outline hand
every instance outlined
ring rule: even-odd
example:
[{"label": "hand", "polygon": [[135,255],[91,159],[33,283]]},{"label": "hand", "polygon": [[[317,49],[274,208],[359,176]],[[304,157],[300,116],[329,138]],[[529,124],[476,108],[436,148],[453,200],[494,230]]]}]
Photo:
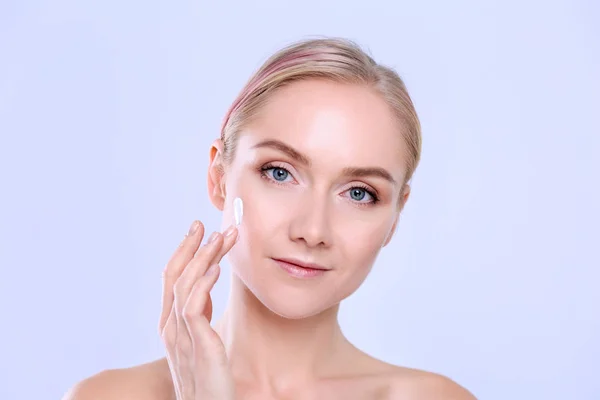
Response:
[{"label": "hand", "polygon": [[212,314],[212,304],[210,292],[218,278],[220,271],[219,263],[223,257],[235,244],[238,232],[234,225],[222,234],[215,231],[206,244],[199,248],[204,234],[204,227],[199,221],[195,221],[190,230],[166,266],[163,276],[163,307],[159,325],[159,330],[167,351],[167,358],[172,377],[177,400],[234,400],[234,385],[224,346],[220,338],[210,325]]}]

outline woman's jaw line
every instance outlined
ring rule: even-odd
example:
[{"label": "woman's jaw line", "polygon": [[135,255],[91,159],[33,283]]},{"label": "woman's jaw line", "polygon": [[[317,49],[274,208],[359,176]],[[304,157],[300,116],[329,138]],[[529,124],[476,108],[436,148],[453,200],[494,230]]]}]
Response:
[{"label": "woman's jaw line", "polygon": [[261,381],[274,376],[303,375],[307,377],[323,374],[327,376],[327,366],[335,362],[341,349],[353,347],[343,334],[337,318],[339,307],[339,303],[314,315],[292,319],[279,315],[265,306],[236,275],[232,274],[232,289],[226,309],[221,318],[215,325],[215,329],[222,339],[233,368],[237,365],[241,371],[252,371],[252,379]]}]

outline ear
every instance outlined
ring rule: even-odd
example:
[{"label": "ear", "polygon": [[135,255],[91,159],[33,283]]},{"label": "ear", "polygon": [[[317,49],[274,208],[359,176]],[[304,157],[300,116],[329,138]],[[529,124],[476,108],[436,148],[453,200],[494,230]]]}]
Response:
[{"label": "ear", "polygon": [[410,195],[411,188],[409,184],[405,184],[403,191],[399,200],[397,212],[395,220],[385,241],[382,247],[384,247],[388,245],[395,233],[399,220],[399,216],[405,205]]},{"label": "ear", "polygon": [[212,204],[218,209],[222,211],[224,207],[226,194],[223,163],[222,161],[223,149],[223,143],[221,139],[216,139],[212,144],[209,151],[209,163],[207,180],[208,186],[208,193]]}]

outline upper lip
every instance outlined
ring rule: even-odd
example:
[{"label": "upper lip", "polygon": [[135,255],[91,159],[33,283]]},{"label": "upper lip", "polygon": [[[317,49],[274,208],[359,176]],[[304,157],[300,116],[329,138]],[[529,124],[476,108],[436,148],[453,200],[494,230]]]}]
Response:
[{"label": "upper lip", "polygon": [[314,263],[310,263],[301,261],[297,259],[289,258],[274,258],[274,260],[279,261],[285,262],[290,264],[294,264],[301,267],[306,268],[322,270],[329,270],[329,268],[327,268],[321,265]]}]

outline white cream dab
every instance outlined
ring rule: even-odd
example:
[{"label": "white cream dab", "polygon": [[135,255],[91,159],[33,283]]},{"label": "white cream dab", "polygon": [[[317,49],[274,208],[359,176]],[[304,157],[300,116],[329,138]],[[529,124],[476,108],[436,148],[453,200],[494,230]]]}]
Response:
[{"label": "white cream dab", "polygon": [[237,197],[236,197],[233,202],[235,223],[237,227],[241,224],[243,215],[243,203],[241,198]]}]

